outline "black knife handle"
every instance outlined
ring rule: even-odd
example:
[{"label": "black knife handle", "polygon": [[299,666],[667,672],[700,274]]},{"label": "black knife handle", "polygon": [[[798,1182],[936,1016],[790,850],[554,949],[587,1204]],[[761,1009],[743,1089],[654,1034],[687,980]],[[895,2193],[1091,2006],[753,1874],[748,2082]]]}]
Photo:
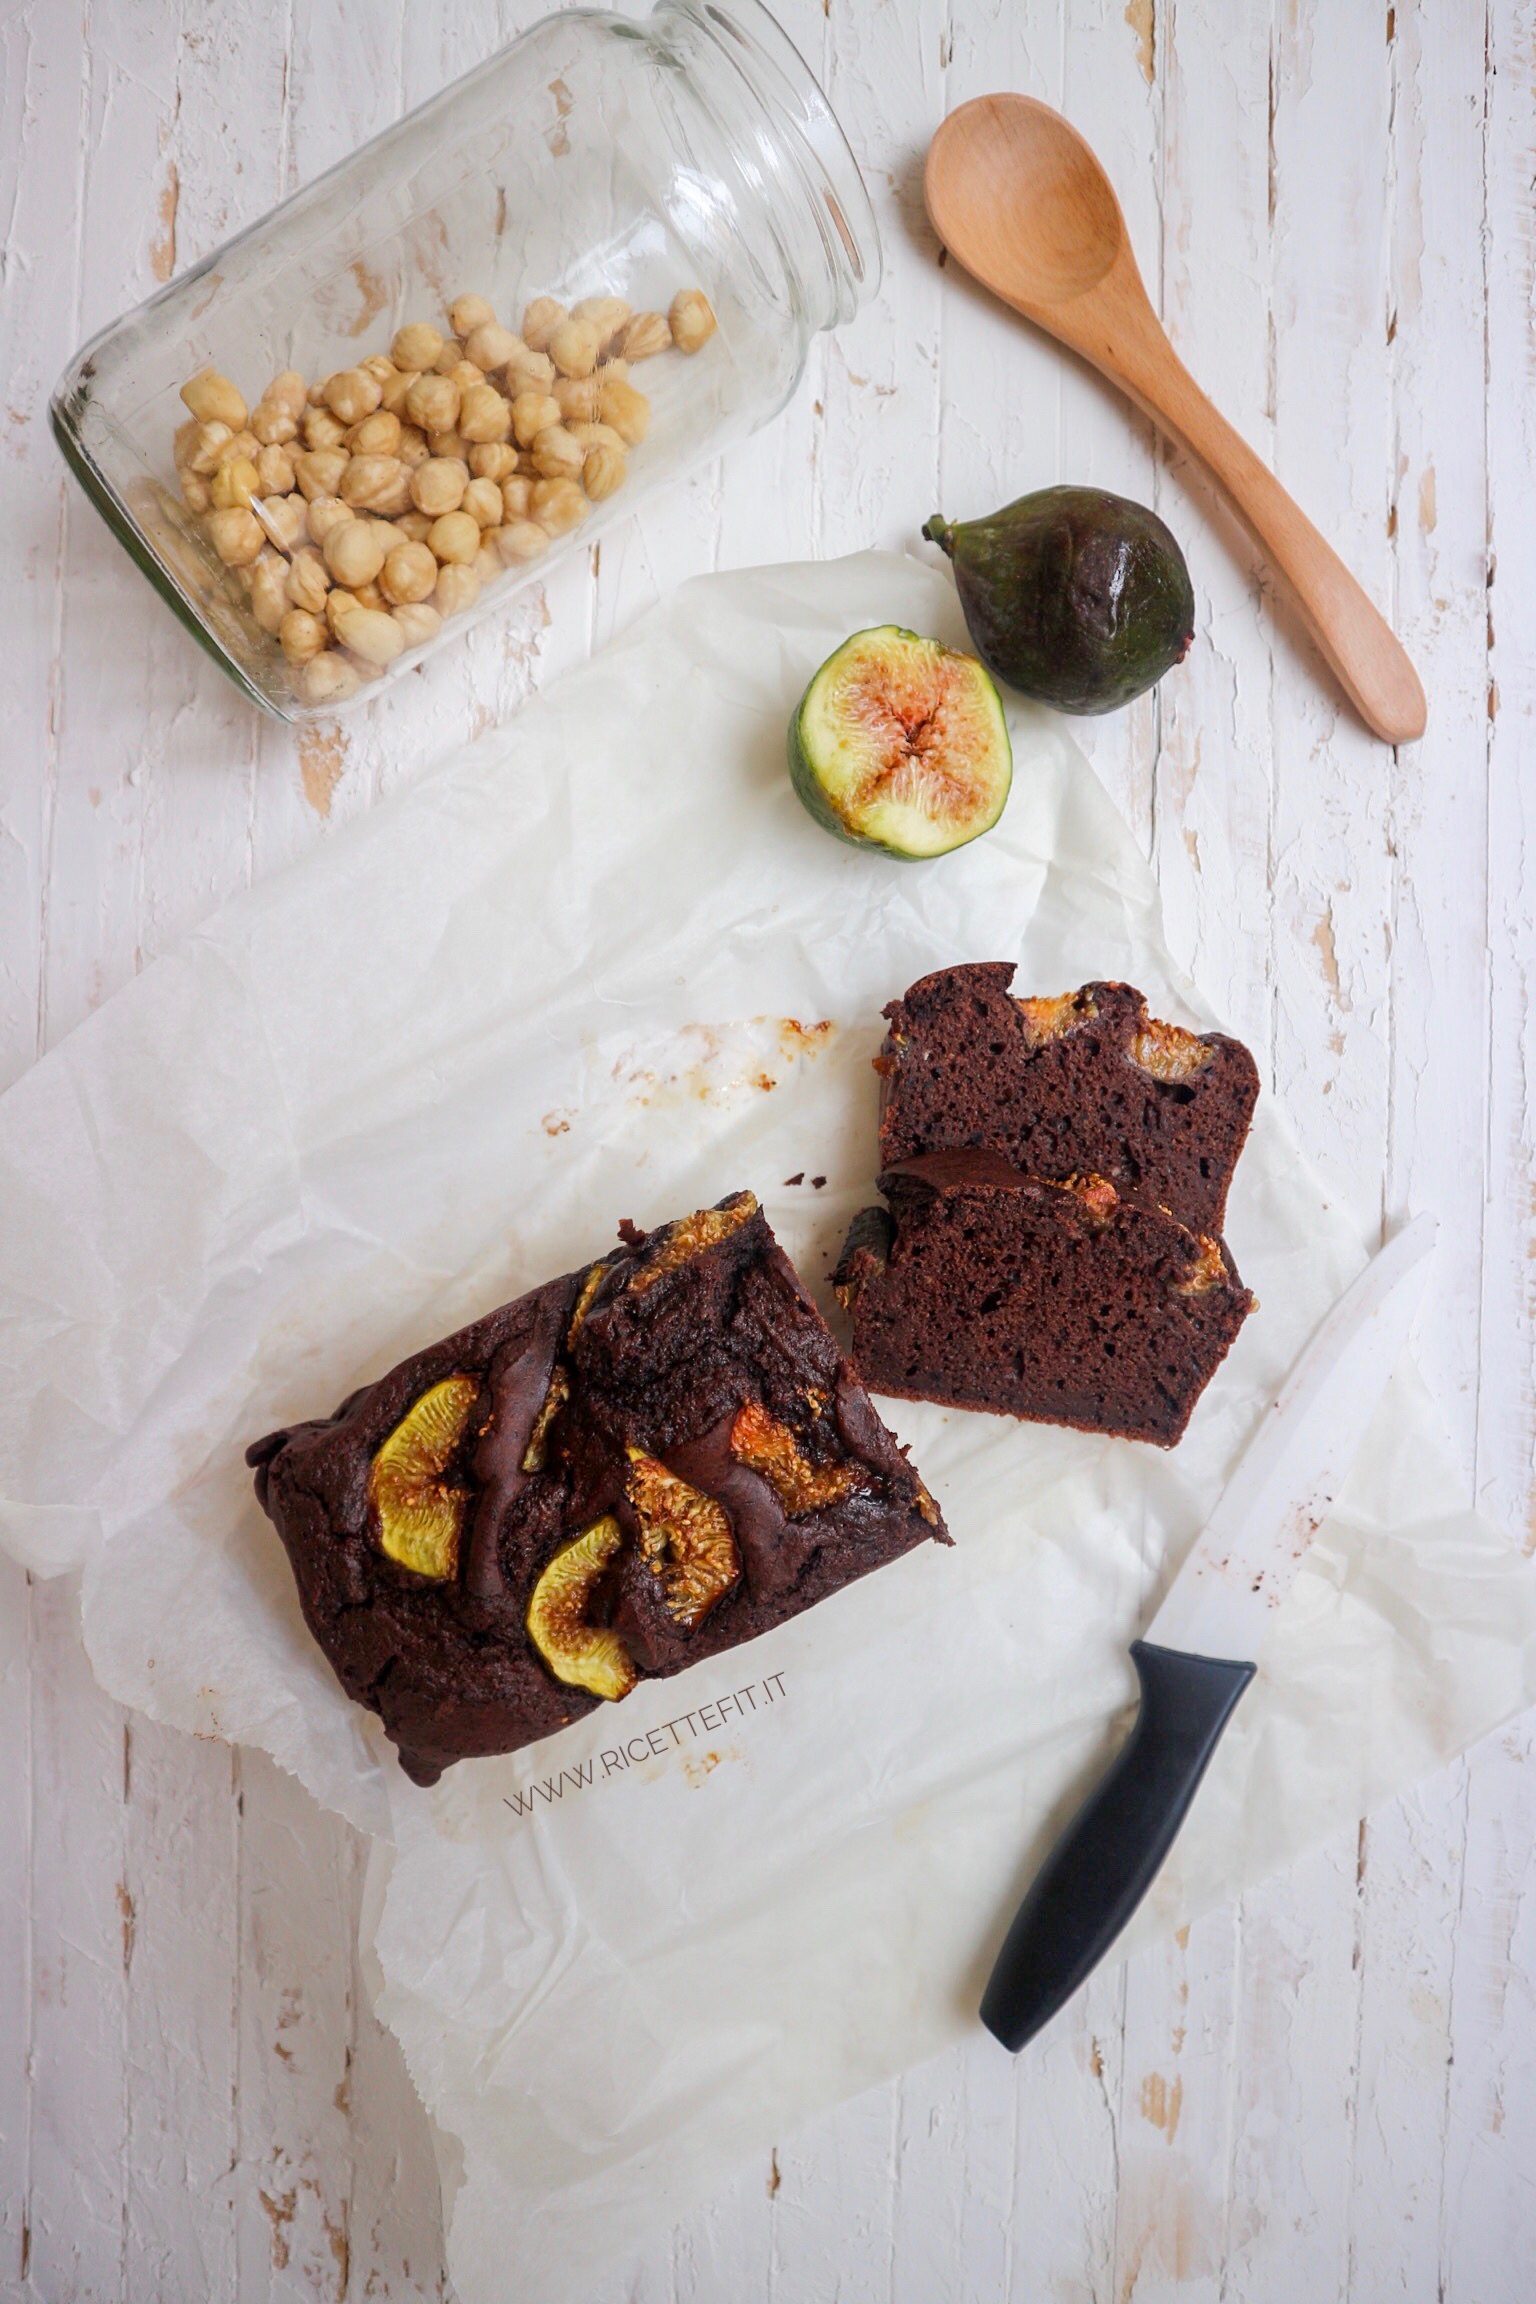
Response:
[{"label": "black knife handle", "polygon": [[1142,1688],[1137,1718],[1125,1746],[1046,1859],[1013,1921],[984,1992],[981,2019],[1005,2047],[1015,2054],[1077,1990],[1126,1926],[1164,1862],[1235,1705],[1256,1672],[1252,1662],[1218,1660],[1138,1641],[1130,1649]]}]

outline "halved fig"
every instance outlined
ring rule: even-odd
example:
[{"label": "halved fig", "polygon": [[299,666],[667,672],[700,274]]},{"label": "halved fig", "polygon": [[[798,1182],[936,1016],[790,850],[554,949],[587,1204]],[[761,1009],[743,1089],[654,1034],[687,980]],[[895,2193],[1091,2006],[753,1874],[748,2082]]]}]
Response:
[{"label": "halved fig", "polygon": [[668,1613],[680,1628],[692,1632],[738,1582],[742,1566],[729,1515],[718,1501],[670,1472],[659,1460],[631,1446],[626,1491],[641,1528],[640,1551],[643,1562],[660,1583]]},{"label": "halved fig", "polygon": [[889,624],[854,634],[817,670],[791,720],[787,748],[796,793],[816,820],[842,839],[905,859],[930,858],[949,852],[992,828],[1002,813],[1012,781],[1012,751],[1003,709],[993,678],[976,658]]},{"label": "halved fig", "polygon": [[623,1539],[618,1520],[607,1514],[555,1553],[532,1588],[525,1626],[542,1659],[557,1679],[611,1701],[624,1697],[635,1684],[637,1673],[627,1650],[615,1630],[588,1622],[592,1595],[621,1549]]},{"label": "halved fig", "polygon": [[455,1375],[432,1387],[418,1399],[380,1447],[370,1466],[368,1492],[381,1550],[399,1564],[424,1577],[440,1581],[453,1577],[455,1570],[469,1490],[442,1478],[465,1434],[479,1390],[477,1378]]},{"label": "halved fig", "polygon": [[768,1481],[786,1513],[793,1516],[829,1507],[840,1501],[858,1483],[855,1471],[846,1463],[815,1465],[804,1455],[793,1431],[757,1402],[745,1402],[738,1411],[731,1430],[731,1452],[735,1459]]}]

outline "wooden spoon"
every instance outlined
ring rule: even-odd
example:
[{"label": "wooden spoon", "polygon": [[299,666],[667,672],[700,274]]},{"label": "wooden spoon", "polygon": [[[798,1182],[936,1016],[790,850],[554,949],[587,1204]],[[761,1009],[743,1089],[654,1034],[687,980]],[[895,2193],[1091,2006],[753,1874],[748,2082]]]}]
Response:
[{"label": "wooden spoon", "polygon": [[964,103],[942,123],[929,148],[924,179],[928,213],[944,245],[972,275],[1013,308],[1088,359],[1209,468],[1268,556],[1288,582],[1320,648],[1367,725],[1388,743],[1405,743],[1422,735],[1426,717],[1425,695],[1410,659],[1363,589],[1263,463],[1212,405],[1179,361],[1147,297],[1113,188],[1089,145],[1060,114],[1021,94],[997,94]]}]

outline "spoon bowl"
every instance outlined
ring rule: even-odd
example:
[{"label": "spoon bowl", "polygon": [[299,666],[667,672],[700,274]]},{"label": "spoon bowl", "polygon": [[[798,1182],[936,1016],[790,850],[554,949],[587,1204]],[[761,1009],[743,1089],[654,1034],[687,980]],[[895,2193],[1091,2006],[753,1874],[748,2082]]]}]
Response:
[{"label": "spoon bowl", "polygon": [[925,168],[925,196],[931,220],[946,248],[984,287],[1076,351],[1122,387],[1143,411],[1206,465],[1295,597],[1316,642],[1367,726],[1393,745],[1420,737],[1427,717],[1423,691],[1409,658],[1366,593],[1263,463],[1212,405],[1177,358],[1146,293],[1113,188],[1090,146],[1059,113],[1021,94],[1000,94],[974,99],[946,118],[932,140]]},{"label": "spoon bowl", "polygon": [[964,237],[967,217],[996,201],[1000,187],[1028,187],[1028,199],[1003,198],[994,221],[993,257],[999,268],[999,280],[976,275],[1011,301],[1020,295],[1041,306],[1067,303],[1100,284],[1128,245],[1120,203],[1091,148],[1063,116],[1031,98],[1013,97],[964,105],[944,122],[932,141],[924,177],[929,214],[946,246],[954,247],[949,228],[955,223]]}]

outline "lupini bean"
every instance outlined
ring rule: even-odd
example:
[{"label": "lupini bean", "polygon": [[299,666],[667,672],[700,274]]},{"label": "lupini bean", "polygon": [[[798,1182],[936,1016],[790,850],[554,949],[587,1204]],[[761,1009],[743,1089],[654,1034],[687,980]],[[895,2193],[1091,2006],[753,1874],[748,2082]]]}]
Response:
[{"label": "lupini bean", "polygon": [[468,292],[455,298],[442,325],[411,319],[396,330],[389,346],[310,383],[297,369],[280,371],[250,407],[232,378],[208,365],[180,389],[189,419],[176,429],[172,452],[182,499],[231,575],[230,596],[216,595],[226,619],[249,618],[289,659],[299,700],[314,706],[340,703],[475,602],[484,583],[526,566],[618,492],[649,426],[650,401],[629,379],[629,364],[669,350],[695,355],[716,332],[716,316],[701,289],[680,289],[665,313],[604,292],[573,304],[538,295],[523,307],[520,335],[501,322],[488,299]]}]

